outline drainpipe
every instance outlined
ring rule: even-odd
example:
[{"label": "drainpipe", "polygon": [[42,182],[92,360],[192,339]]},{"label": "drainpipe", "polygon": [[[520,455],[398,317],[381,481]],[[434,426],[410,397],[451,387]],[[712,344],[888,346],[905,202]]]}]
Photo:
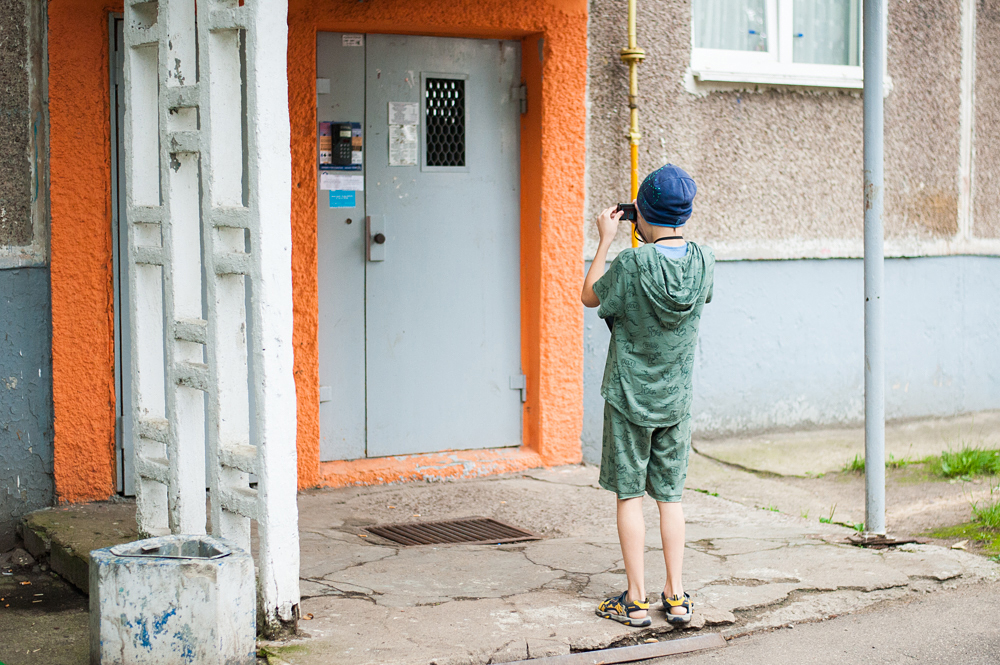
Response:
[{"label": "drainpipe", "polygon": [[[638,146],[641,136],[639,131],[638,116],[638,66],[645,56],[644,51],[637,46],[636,29],[636,6],[637,0],[629,0],[628,7],[628,47],[621,50],[620,55],[622,61],[629,66],[629,93],[630,127],[629,133],[631,164],[631,198],[636,199],[639,185],[638,172]],[[638,247],[639,240],[633,225],[632,247]]]}]

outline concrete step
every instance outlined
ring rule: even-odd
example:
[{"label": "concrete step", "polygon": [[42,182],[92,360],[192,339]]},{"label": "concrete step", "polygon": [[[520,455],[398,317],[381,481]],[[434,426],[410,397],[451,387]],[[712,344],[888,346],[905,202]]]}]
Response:
[{"label": "concrete step", "polygon": [[85,593],[89,593],[89,577],[90,551],[140,539],[135,517],[135,502],[123,500],[112,502],[99,502],[47,508],[25,515],[18,528],[26,550],[39,561],[47,560],[52,570]]}]

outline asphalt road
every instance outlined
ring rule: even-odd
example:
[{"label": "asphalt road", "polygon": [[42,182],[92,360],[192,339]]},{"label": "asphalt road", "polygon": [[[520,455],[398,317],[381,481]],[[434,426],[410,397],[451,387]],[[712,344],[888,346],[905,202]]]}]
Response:
[{"label": "asphalt road", "polygon": [[818,623],[806,624],[731,640],[726,648],[682,656],[644,661],[649,664],[718,665],[791,664],[795,665],[869,663],[885,664],[916,663],[959,665],[1000,665],[1000,582],[916,596],[911,599],[877,606],[862,612]]}]

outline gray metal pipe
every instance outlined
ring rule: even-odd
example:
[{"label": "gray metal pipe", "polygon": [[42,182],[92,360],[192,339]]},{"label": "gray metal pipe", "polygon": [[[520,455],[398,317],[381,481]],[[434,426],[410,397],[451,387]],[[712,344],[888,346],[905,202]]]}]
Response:
[{"label": "gray metal pipe", "polygon": [[885,69],[885,35],[884,0],[863,0],[864,147],[864,222],[865,422],[866,534],[885,535],[885,437],[883,303],[884,281],[883,213],[884,193],[884,156],[883,73]]}]

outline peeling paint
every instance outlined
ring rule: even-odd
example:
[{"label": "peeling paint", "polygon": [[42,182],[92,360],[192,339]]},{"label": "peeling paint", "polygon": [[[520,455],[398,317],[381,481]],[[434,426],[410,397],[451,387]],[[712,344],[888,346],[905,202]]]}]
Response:
[{"label": "peeling paint", "polygon": [[[152,665],[174,665],[178,663],[198,663],[206,665],[253,665],[255,661],[256,622],[254,565],[249,553],[237,550],[215,559],[201,558],[175,559],[152,556],[131,556],[116,547],[96,550],[91,553],[90,574],[91,662],[106,665],[129,665],[140,662]],[[191,540],[192,536],[168,536],[120,546],[135,551],[144,546],[162,546],[164,541]],[[200,537],[220,549],[229,549],[211,537]]]}]

